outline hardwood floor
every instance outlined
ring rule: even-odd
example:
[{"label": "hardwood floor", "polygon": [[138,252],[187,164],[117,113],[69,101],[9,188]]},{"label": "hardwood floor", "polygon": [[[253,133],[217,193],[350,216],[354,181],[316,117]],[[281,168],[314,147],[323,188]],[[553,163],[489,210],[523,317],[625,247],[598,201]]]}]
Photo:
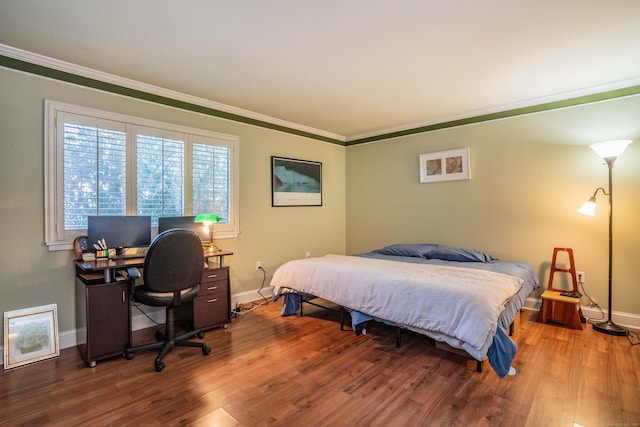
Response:
[{"label": "hardwood floor", "polygon": [[154,352],[140,352],[131,362],[119,357],[99,362],[95,368],[87,368],[76,348],[63,349],[58,358],[0,373],[0,424],[13,426],[60,425],[175,426],[179,425],[236,426],[584,426],[640,426],[640,345],[632,346],[626,337],[607,336],[593,331],[589,325],[582,332],[536,322],[525,310],[514,336],[520,347],[514,363],[518,375],[499,379],[486,361],[482,373],[475,372],[475,362],[436,348],[432,340],[415,334],[404,333],[402,348],[396,349],[394,329],[375,323],[364,337],[340,330],[336,313],[305,306],[305,317],[279,317],[280,303],[270,303],[232,321],[228,328],[208,331],[204,339],[212,349],[210,356],[203,356],[199,349],[178,348],[165,357],[166,369],[160,373],[153,371]]}]

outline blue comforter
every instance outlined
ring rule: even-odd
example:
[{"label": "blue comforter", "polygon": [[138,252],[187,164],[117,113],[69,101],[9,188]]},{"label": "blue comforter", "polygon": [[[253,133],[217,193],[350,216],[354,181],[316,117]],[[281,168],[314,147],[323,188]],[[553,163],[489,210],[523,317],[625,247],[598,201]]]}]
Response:
[{"label": "blue comforter", "polygon": [[446,265],[465,268],[480,269],[511,275],[523,279],[523,285],[521,290],[519,291],[505,308],[499,319],[499,323],[502,328],[507,329],[513,322],[515,316],[523,306],[526,299],[533,291],[539,287],[539,280],[534,270],[529,264],[521,262],[509,261],[493,260],[489,262],[465,262],[404,256],[394,256],[381,254],[376,251],[357,255],[363,257],[396,261],[425,264]]},{"label": "blue comforter", "polygon": [[[498,326],[486,354],[489,359],[491,365],[500,377],[507,374],[516,351],[517,347],[504,331],[513,322],[515,315],[520,309],[528,295],[538,286],[538,280],[533,270],[528,264],[516,262],[508,262],[493,260],[486,262],[461,262],[403,256],[391,256],[375,252],[358,255],[362,257],[422,264],[430,264],[487,270],[493,272],[506,274],[523,279],[523,285],[519,292],[511,299],[500,315],[498,321]],[[286,294],[282,315],[289,315],[296,312],[302,299],[308,300],[316,296],[297,292],[299,293],[283,293]],[[366,323],[372,319],[394,325],[394,323],[384,319],[379,319],[362,312],[351,310],[353,329],[357,332],[361,331]],[[280,295],[274,295],[275,301]]]}]

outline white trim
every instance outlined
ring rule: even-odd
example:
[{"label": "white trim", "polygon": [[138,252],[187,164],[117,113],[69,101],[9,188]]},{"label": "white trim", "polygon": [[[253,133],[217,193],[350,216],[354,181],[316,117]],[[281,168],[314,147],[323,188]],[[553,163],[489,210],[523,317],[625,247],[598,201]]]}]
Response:
[{"label": "white trim", "polygon": [[216,110],[236,115],[250,119],[256,120],[340,141],[344,142],[346,138],[344,136],[284,120],[251,111],[171,90],[89,68],[15,48],[4,44],[0,44],[0,55],[56,70],[136,90]]},{"label": "white trim", "polygon": [[[146,315],[141,313],[131,317],[131,330],[135,331],[164,324],[165,320],[165,310],[159,310],[151,311],[149,306],[144,306]],[[268,298],[267,293],[270,295],[272,287],[266,285],[262,290],[258,289],[231,295],[231,307],[234,308],[236,303],[245,303],[255,301],[263,301],[263,297],[260,295],[259,291],[263,293]],[[77,331],[75,330],[66,331],[58,334],[59,340],[59,349],[71,348],[77,345]],[[0,345],[0,365],[4,365],[4,347]]]},{"label": "white trim", "polygon": [[[145,310],[146,315],[141,313],[138,311],[136,312],[140,313],[131,317],[131,327],[132,331],[135,331],[148,328],[154,326],[163,325],[165,321],[165,310],[163,309],[152,311],[148,309],[152,307],[145,306],[141,309]],[[132,305],[131,310],[135,309]]]},{"label": "white trim", "polygon": [[346,142],[398,132],[406,131],[422,127],[497,113],[575,98],[640,85],[640,77],[623,81],[591,87],[494,107],[439,118],[410,123],[360,134],[345,136],[280,119],[251,111],[152,85],[85,67],[15,48],[4,44],[0,44],[0,55],[5,56],[56,70],[148,93],[213,109],[247,118],[312,134],[340,141]]},{"label": "white trim", "polygon": [[[151,320],[142,314],[134,316],[131,318],[132,331],[148,328],[156,325],[154,321],[161,325],[164,321],[164,310],[157,310],[159,311],[146,313],[154,320]],[[261,289],[243,292],[231,295],[231,307],[234,308],[236,303],[243,303],[257,301],[262,301],[263,297],[260,295],[259,291],[266,296],[267,292],[271,292],[272,286],[266,286]],[[614,312],[612,317],[615,322],[620,325],[637,330],[640,329],[640,315],[627,313]],[[59,333],[59,348],[62,349],[73,347],[77,345],[77,335],[75,330]],[[538,312],[540,300],[535,298],[529,297],[524,303],[523,310]],[[599,310],[582,306],[583,314],[588,318],[600,319],[600,314]],[[4,354],[4,348],[0,346],[0,353]],[[4,356],[2,356],[0,362],[4,365]]]},{"label": "white trim", "polygon": [[[612,321],[615,323],[625,327],[638,330],[640,327],[640,315],[629,313],[612,311]],[[583,314],[588,320],[591,319],[595,322],[607,319],[608,312],[604,309],[600,313],[600,310],[586,306],[581,307]],[[541,304],[541,300],[536,298],[528,297],[522,309],[538,312]]]},{"label": "white trim", "polygon": [[131,115],[118,113],[111,111],[97,109],[79,105],[61,102],[49,99],[45,99],[45,109],[62,110],[71,114],[88,116],[97,120],[107,120],[132,124],[139,127],[145,127],[178,133],[182,133],[214,138],[228,141],[239,142],[239,136],[227,134],[205,129],[191,127],[168,122],[159,121]]},{"label": "white trim", "polygon": [[[127,132],[129,140],[134,129],[142,128],[159,129],[163,132],[167,132],[188,135],[189,141],[193,142],[194,137],[207,139],[211,143],[216,140],[222,145],[228,146],[231,150],[230,164],[232,169],[231,184],[230,216],[228,224],[221,224],[215,234],[216,239],[235,238],[240,234],[239,197],[240,188],[239,175],[239,150],[240,140],[238,136],[148,119],[45,99],[44,103],[45,117],[44,151],[45,155],[44,169],[45,179],[45,243],[51,251],[71,249],[71,240],[82,232],[78,229],[76,234],[64,230],[58,197],[63,194],[62,179],[56,174],[63,170],[62,159],[62,144],[63,138],[62,129],[63,115],[89,117],[98,121],[104,120],[122,125],[122,131]],[[127,200],[135,200],[135,193],[129,182]],[[128,153],[130,168],[136,157]],[[192,201],[184,201],[190,205]]]},{"label": "white trim", "polygon": [[346,136],[346,142],[399,132],[407,131],[423,127],[440,124],[492,114],[530,107],[596,94],[640,85],[640,77],[632,79],[563,93],[550,96],[531,99],[524,101],[495,107],[472,111],[460,114],[422,121],[405,124],[393,127],[355,135]]},{"label": "white trim", "polygon": [[236,303],[240,303],[257,302],[264,301],[263,297],[270,298],[272,293],[272,286],[266,286],[261,289],[258,289],[235,294],[231,296],[231,308],[235,307]]}]

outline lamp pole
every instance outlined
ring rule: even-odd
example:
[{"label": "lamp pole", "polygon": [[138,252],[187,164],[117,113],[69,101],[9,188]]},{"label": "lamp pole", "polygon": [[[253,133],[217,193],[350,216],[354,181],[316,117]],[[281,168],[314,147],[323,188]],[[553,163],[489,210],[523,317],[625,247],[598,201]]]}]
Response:
[{"label": "lamp pole", "polygon": [[627,330],[625,327],[615,324],[612,320],[612,259],[613,261],[612,253],[613,249],[612,240],[613,231],[612,210],[613,206],[612,183],[612,172],[613,164],[617,157],[606,157],[605,160],[608,166],[609,178],[609,189],[608,193],[609,201],[609,235],[608,258],[609,267],[608,276],[608,320],[596,323],[593,323],[593,329],[597,331],[612,335],[618,335],[622,336],[627,335]]}]

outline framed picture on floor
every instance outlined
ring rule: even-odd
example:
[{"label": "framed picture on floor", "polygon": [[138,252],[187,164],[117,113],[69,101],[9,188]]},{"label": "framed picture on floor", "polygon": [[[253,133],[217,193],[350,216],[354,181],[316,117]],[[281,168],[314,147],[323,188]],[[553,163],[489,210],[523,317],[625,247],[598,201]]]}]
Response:
[{"label": "framed picture on floor", "polygon": [[58,356],[59,352],[57,315],[57,304],[43,306],[11,311],[4,313],[4,369],[9,369]]}]

